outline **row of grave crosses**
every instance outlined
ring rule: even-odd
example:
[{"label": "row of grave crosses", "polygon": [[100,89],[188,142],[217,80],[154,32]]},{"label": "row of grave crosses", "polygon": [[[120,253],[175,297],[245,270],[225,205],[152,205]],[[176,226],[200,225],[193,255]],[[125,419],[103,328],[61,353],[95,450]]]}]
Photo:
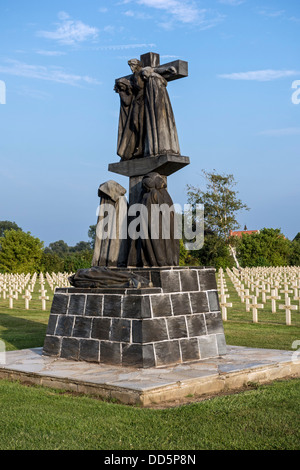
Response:
[{"label": "row of grave crosses", "polygon": [[14,309],[14,301],[19,299],[19,295],[24,299],[25,305],[25,309],[29,310],[31,301],[33,298],[33,293],[36,289],[36,283],[38,283],[40,287],[38,291],[40,295],[38,297],[42,304],[42,310],[47,310],[47,302],[51,297],[47,296],[46,283],[47,283],[52,291],[54,291],[56,287],[69,287],[70,285],[68,279],[70,275],[69,273],[52,273],[52,275],[46,272],[45,278],[43,272],[38,275],[35,273],[31,276],[30,274],[0,274],[0,297],[4,300],[8,300],[8,305],[10,309]]},{"label": "row of grave crosses", "polygon": [[[258,310],[263,308],[267,301],[271,301],[272,314],[277,312],[277,302],[284,299],[284,303],[278,305],[279,309],[285,311],[286,325],[292,325],[292,311],[300,310],[300,267],[274,267],[272,268],[245,268],[239,270],[235,268],[231,269],[227,268],[226,272],[232,283],[240,298],[241,302],[245,304],[246,312],[252,311],[252,321],[258,324]],[[232,307],[233,304],[228,301],[229,296],[224,272],[221,268],[218,273],[218,287],[223,320],[227,322],[227,309]],[[291,302],[292,300],[299,302],[299,307]],[[259,297],[261,303],[258,302]]]}]

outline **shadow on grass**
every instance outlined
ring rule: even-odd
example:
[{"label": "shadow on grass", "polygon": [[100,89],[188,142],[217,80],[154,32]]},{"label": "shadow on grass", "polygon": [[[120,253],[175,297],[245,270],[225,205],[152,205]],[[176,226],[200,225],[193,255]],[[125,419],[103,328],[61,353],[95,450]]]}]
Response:
[{"label": "shadow on grass", "polygon": [[0,339],[5,342],[7,351],[41,347],[43,346],[47,327],[47,324],[39,321],[34,321],[27,319],[18,317],[5,313],[0,312]]}]

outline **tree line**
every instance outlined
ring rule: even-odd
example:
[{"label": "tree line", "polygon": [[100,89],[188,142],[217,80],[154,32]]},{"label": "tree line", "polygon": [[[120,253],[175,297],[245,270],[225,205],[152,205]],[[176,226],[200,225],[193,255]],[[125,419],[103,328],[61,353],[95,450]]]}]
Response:
[{"label": "tree line", "polygon": [[[237,218],[240,211],[249,210],[248,206],[241,201],[235,188],[236,184],[233,175],[229,175],[203,171],[206,182],[205,188],[187,186],[187,199],[189,204],[204,204],[204,245],[200,250],[189,251],[185,249],[185,239],[181,240],[180,247],[180,265],[213,266],[217,269],[230,267],[283,266],[300,265],[300,231],[292,241],[286,238],[279,228],[262,228],[259,233],[251,234],[244,234],[241,238],[228,236],[230,232],[239,229]],[[0,273],[37,272],[74,272],[91,266],[96,229],[96,225],[91,225],[87,233],[89,241],[80,241],[74,246],[70,246],[63,240],[55,241],[45,248],[44,243],[29,232],[24,232],[15,222],[5,221],[0,221]],[[200,221],[193,220],[194,225]]]},{"label": "tree line", "polygon": [[62,240],[51,243],[45,249],[44,244],[40,239],[35,237],[29,232],[24,232],[15,222],[5,221],[0,221],[0,272],[4,273],[39,272],[56,272],[75,272],[79,269],[87,268],[91,266],[93,251],[93,241],[88,242],[84,241],[79,242],[74,246],[70,246]]}]

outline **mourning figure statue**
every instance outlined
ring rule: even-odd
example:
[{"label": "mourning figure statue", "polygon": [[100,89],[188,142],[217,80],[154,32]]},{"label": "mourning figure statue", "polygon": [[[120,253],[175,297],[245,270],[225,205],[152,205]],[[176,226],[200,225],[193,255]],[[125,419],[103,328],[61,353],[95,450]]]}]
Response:
[{"label": "mourning figure statue", "polygon": [[[141,157],[149,157],[167,154],[180,155],[180,150],[175,120],[170,100],[167,89],[167,81],[158,71],[158,69],[151,67],[143,67],[141,62],[137,59],[131,59],[128,63],[133,74],[128,78],[117,79],[114,90],[120,95],[120,113],[118,135],[118,143],[117,152],[122,161]],[[173,67],[169,67],[168,72],[173,73],[177,72]]]},{"label": "mourning figure statue", "polygon": [[128,265],[156,267],[171,266],[179,266],[179,240],[176,236],[175,215],[173,202],[166,188],[166,184],[164,178],[159,174],[155,172],[151,172],[144,177],[142,182],[143,188],[142,205],[147,209],[144,213],[148,216],[141,219],[141,236],[138,240],[138,243],[132,243],[130,251]]},{"label": "mourning figure statue", "polygon": [[98,192],[100,199],[99,214],[96,229],[96,234],[92,266],[105,266],[109,267],[126,266],[128,253],[127,243],[127,239],[120,236],[123,230],[127,231],[127,210],[128,204],[125,196],[126,190],[121,185],[114,181],[110,180],[100,185]]}]

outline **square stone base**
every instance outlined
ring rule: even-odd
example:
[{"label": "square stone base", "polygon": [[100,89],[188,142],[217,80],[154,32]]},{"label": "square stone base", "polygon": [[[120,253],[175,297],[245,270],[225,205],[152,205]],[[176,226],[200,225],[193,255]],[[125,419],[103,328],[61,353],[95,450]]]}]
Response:
[{"label": "square stone base", "polygon": [[156,367],[218,357],[226,354],[226,344],[218,297],[214,268],[203,268],[175,267],[173,268],[153,268],[127,269],[148,278],[153,284],[152,288],[137,289],[127,288],[88,289],[76,288],[56,288],[43,350],[44,355],[73,360],[142,368]]},{"label": "square stone base", "polygon": [[227,346],[227,356],[184,364],[147,369],[141,369],[60,359],[42,355],[42,348],[7,352],[5,364],[0,364],[0,379],[15,381],[22,383],[43,386],[108,399],[113,399],[125,404],[144,406],[159,406],[178,405],[222,393],[231,393],[244,388],[250,383],[267,383],[275,380],[300,377],[300,360],[293,351],[281,351],[231,346]]}]

